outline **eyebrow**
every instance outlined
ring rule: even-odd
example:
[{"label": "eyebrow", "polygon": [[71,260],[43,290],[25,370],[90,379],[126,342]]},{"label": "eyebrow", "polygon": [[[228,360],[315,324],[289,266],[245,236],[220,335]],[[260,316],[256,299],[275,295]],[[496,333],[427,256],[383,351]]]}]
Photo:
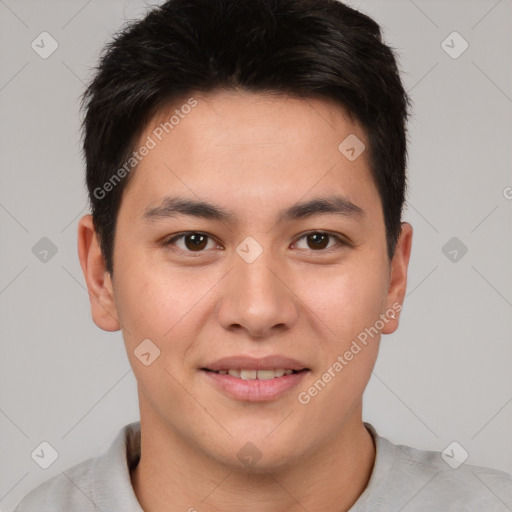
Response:
[{"label": "eyebrow", "polygon": [[[179,216],[189,216],[232,223],[236,221],[236,215],[232,212],[212,203],[199,200],[169,196],[163,198],[159,205],[145,210],[142,218],[146,223],[161,219],[172,218]],[[287,209],[280,211],[277,218],[279,222],[283,222],[302,219],[321,214],[332,214],[344,217],[363,218],[365,214],[364,210],[343,196],[318,197],[311,200],[295,204]]]}]

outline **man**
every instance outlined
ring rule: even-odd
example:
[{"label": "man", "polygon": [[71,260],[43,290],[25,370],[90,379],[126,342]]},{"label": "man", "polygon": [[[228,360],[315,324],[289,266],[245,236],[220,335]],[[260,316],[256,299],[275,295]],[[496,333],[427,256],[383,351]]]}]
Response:
[{"label": "man", "polygon": [[405,294],[413,228],[400,219],[406,191],[406,128],[408,104],[392,51],[382,42],[378,25],[368,17],[334,0],[171,0],[119,34],[108,47],[85,97],[84,146],[92,214],[81,218],[78,231],[79,257],[90,294],[93,320],[103,331],[121,330],[138,386],[140,421],[126,426],[105,454],[89,460],[44,483],[25,498],[16,511],[235,511],[279,511],[468,510],[503,511],[512,506],[512,477],[497,471],[465,464],[452,470],[437,453],[391,444],[362,420],[362,397],[376,360],[381,335],[396,331]]}]

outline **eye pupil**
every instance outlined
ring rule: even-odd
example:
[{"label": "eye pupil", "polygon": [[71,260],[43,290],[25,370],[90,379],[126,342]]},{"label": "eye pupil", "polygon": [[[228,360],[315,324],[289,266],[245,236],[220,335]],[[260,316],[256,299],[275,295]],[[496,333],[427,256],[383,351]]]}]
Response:
[{"label": "eye pupil", "polygon": [[324,233],[314,233],[309,235],[308,236],[308,245],[311,241],[312,242],[313,246],[309,245],[313,249],[321,249],[325,248],[328,244],[329,239],[329,235]]},{"label": "eye pupil", "polygon": [[[209,236],[201,233],[194,232],[186,234],[180,236],[183,240],[188,251],[198,252],[204,250],[208,243]],[[331,235],[321,232],[314,232],[307,235],[305,235],[309,248],[315,250],[322,250],[329,246],[329,240]]]},{"label": "eye pupil", "polygon": [[185,244],[189,250],[203,250],[207,243],[207,236],[200,234],[195,233],[193,234],[188,234],[185,238]]}]

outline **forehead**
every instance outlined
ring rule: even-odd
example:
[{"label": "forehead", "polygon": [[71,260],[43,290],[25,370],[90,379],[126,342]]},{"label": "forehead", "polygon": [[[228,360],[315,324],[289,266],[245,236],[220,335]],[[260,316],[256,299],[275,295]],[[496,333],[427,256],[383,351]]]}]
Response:
[{"label": "forehead", "polygon": [[145,145],[152,147],[140,161],[125,193],[129,200],[145,208],[157,206],[163,197],[171,194],[195,198],[211,198],[217,205],[228,202],[232,211],[249,207],[268,211],[275,207],[310,197],[331,195],[338,193],[354,203],[367,203],[365,209],[374,207],[375,199],[379,199],[369,169],[367,150],[363,150],[356,159],[347,158],[344,141],[348,140],[358,152],[367,145],[366,134],[360,125],[338,104],[328,100],[295,98],[281,95],[219,91],[207,94],[193,94],[160,111],[151,121],[140,138],[138,147]]}]

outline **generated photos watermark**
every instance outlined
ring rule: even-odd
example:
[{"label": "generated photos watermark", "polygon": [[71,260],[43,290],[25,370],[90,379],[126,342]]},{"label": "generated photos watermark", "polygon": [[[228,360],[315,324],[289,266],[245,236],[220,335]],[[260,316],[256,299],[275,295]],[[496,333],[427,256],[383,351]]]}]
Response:
[{"label": "generated photos watermark", "polygon": [[126,161],[123,166],[118,169],[101,187],[97,187],[93,192],[94,197],[100,200],[105,198],[107,194],[113,190],[143,159],[153,149],[162,141],[165,135],[171,133],[175,128],[191,111],[198,103],[196,99],[192,97],[178,109],[175,109],[174,114],[166,121],[159,124],[146,139],[146,140]]},{"label": "generated photos watermark", "polygon": [[372,339],[380,333],[384,327],[390,320],[396,318],[396,313],[401,311],[402,305],[398,303],[394,303],[385,313],[380,315],[379,319],[370,327],[366,328],[357,335],[356,339],[353,340],[349,348],[342,355],[338,355],[336,359],[315,383],[305,391],[301,391],[298,395],[298,400],[301,404],[306,405],[324,389],[327,385],[334,378],[369,344],[369,337]]}]

